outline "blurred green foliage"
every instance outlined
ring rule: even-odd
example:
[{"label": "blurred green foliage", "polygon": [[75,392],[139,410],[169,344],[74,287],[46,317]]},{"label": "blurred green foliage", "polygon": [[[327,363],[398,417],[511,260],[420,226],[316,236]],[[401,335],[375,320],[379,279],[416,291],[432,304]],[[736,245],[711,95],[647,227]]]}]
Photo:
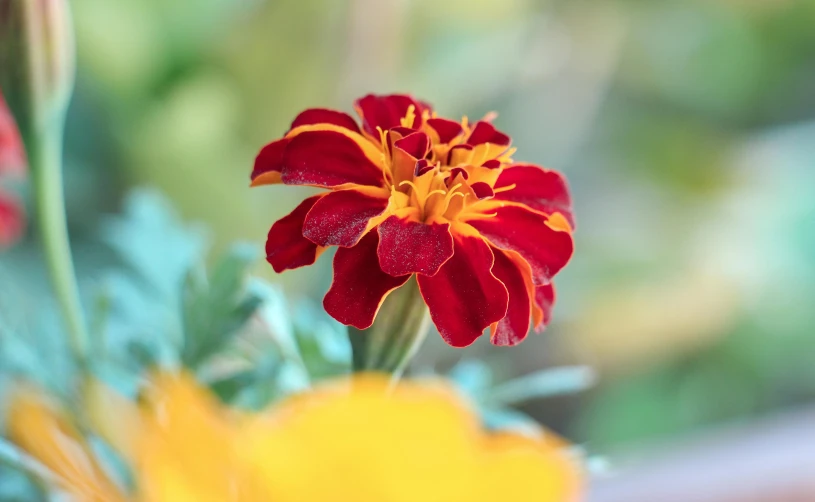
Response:
[{"label": "blurred green foliage", "polygon": [[[590,395],[568,399],[568,406],[528,405],[536,417],[599,450],[753,416],[815,400],[815,381],[808,363],[815,350],[811,301],[815,294],[815,202],[812,196],[815,126],[815,0],[610,0],[605,2],[536,0],[301,1],[142,0],[131,2],[73,0],[80,64],[76,97],[69,116],[66,183],[75,255],[97,335],[127,352],[111,358],[169,361],[174,353],[163,344],[187,347],[186,360],[201,361],[257,300],[283,294],[261,281],[244,297],[235,295],[234,273],[248,263],[230,252],[235,241],[248,241],[260,248],[271,223],[294,207],[306,189],[247,188],[253,156],[263,144],[279,135],[298,111],[314,105],[350,110],[351,99],[368,92],[410,91],[434,103],[443,114],[475,116],[498,109],[497,125],[514,137],[518,158],[564,171],[570,179],[578,217],[576,258],[558,280],[559,303],[549,332],[526,341],[522,350],[496,352],[482,342],[461,354],[431,339],[419,359],[439,372],[489,353],[500,361],[498,372],[507,379],[547,366],[588,362],[597,368],[601,385]],[[276,388],[245,393],[247,382],[283,381],[288,390],[307,385],[307,375],[343,372],[347,361],[335,324],[323,319],[319,328],[283,324],[284,337],[232,347],[233,360],[211,360],[200,370],[222,396],[248,407],[260,407],[284,391]],[[56,323],[33,239],[0,256],[8,323],[27,340]],[[330,255],[311,267],[277,276],[260,259],[250,272],[280,285],[287,297],[320,297],[330,283]],[[179,209],[183,219],[204,220],[212,233],[176,228],[158,202],[135,202],[151,195],[123,196],[135,185],[159,187]],[[34,365],[20,348],[8,368]],[[266,343],[301,358],[267,355]],[[212,246],[210,268],[202,263],[207,236]],[[124,210],[125,219],[99,216]],[[43,344],[58,351],[58,339]]]}]

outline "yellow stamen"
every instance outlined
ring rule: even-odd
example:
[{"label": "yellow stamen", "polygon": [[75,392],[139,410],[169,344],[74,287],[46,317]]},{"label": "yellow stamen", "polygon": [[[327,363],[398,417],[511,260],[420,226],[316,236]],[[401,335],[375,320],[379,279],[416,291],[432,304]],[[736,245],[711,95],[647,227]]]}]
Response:
[{"label": "yellow stamen", "polygon": [[380,141],[383,152],[387,153],[388,150],[387,145],[387,132],[383,130],[380,126],[375,127],[379,133],[380,137]]},{"label": "yellow stamen", "polygon": [[443,215],[446,213],[449,208],[450,204],[452,200],[455,196],[460,196],[465,199],[468,194],[461,192],[456,192],[457,189],[463,185],[460,183],[452,187],[445,197],[443,205],[443,209],[440,214]]},{"label": "yellow stamen", "polygon": [[426,202],[431,196],[439,194],[443,195],[446,193],[445,191],[441,189],[436,189],[438,190],[434,190],[428,193],[424,199],[424,202]]},{"label": "yellow stamen", "polygon": [[416,196],[416,200],[421,207],[419,209],[423,209],[427,201],[431,196],[439,194],[443,194],[447,193],[443,190],[439,189],[428,192],[423,198],[420,197],[418,188],[413,182],[409,181],[403,181],[399,183],[400,187],[404,185],[410,186],[413,190],[413,192]]},{"label": "yellow stamen", "polygon": [[386,182],[389,187],[391,186],[391,182],[388,177],[391,176],[392,167],[391,166],[391,157],[388,151],[388,146],[387,137],[388,133],[387,131],[383,131],[381,127],[377,126],[376,128],[379,133],[382,151],[382,160],[381,164],[382,166],[383,176]]},{"label": "yellow stamen", "polygon": [[399,183],[399,187],[406,185],[410,186],[414,191],[418,191],[418,189],[415,184],[412,181],[406,180]]},{"label": "yellow stamen", "polygon": [[468,212],[467,220],[472,220],[487,219],[492,218],[497,216],[498,212],[486,214],[488,213],[474,213],[470,212],[469,214]]},{"label": "yellow stamen", "polygon": [[496,194],[512,190],[516,188],[518,184],[512,184],[507,186],[493,189],[494,194]]},{"label": "yellow stamen", "polygon": [[409,105],[407,112],[404,118],[401,119],[400,123],[402,127],[412,128],[416,117],[415,110],[415,105]]},{"label": "yellow stamen", "polygon": [[512,148],[510,148],[500,156],[496,159],[504,163],[509,163],[513,160],[511,158],[517,150],[516,146]]}]

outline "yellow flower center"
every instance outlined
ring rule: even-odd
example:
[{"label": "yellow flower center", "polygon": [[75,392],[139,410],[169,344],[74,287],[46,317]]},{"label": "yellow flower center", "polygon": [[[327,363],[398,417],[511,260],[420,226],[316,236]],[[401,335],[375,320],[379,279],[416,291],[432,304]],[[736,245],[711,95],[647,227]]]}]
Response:
[{"label": "yellow flower center", "polygon": [[[390,208],[392,213],[426,223],[452,221],[458,218],[462,212],[470,210],[482,200],[498,192],[509,190],[514,187],[505,187],[495,190],[494,186],[503,168],[511,162],[515,148],[485,142],[476,146],[466,145],[471,130],[466,116],[461,121],[462,133],[449,142],[441,142],[438,133],[426,122],[431,118],[435,118],[435,113],[424,110],[421,131],[426,134],[430,141],[429,149],[425,157],[408,166],[395,147],[391,146],[395,141],[392,131],[379,131],[384,160],[386,182],[391,192]],[[409,127],[415,120],[415,109],[411,105],[401,123],[402,127]]]}]

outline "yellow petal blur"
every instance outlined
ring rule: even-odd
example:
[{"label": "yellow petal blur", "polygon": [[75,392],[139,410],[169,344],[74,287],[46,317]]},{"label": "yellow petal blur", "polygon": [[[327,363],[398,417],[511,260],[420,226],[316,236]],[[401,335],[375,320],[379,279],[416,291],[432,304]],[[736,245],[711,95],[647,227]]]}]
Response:
[{"label": "yellow petal blur", "polygon": [[254,485],[252,468],[239,459],[239,450],[245,447],[238,439],[239,423],[227,410],[219,406],[214,397],[197,385],[190,376],[166,374],[158,376],[145,394],[142,414],[143,428],[136,447],[136,457],[133,461],[142,500],[152,502],[175,502],[179,501],[216,502],[235,500],[268,500]]},{"label": "yellow petal blur", "polygon": [[[343,500],[358,502],[528,501],[545,502],[575,502],[579,499],[581,480],[579,468],[569,455],[565,443],[554,437],[533,438],[505,433],[493,434],[483,430],[475,413],[447,386],[440,383],[402,382],[393,389],[386,375],[363,375],[333,383],[283,401],[265,412],[253,415],[239,413],[225,407],[187,375],[160,374],[154,378],[137,406],[114,396],[102,387],[88,390],[89,415],[103,437],[107,438],[131,466],[137,490],[132,500],[148,502],[272,501],[277,502]],[[77,488],[72,491],[81,501],[123,501],[95,463],[83,440],[58,411],[33,398],[16,400],[10,417],[14,441]]]},{"label": "yellow petal blur", "polygon": [[82,501],[93,502],[115,502],[124,500],[116,488],[108,479],[90,451],[82,437],[59,407],[45,399],[39,391],[28,388],[18,391],[12,398],[7,424],[9,437],[28,453],[51,471],[57,479],[58,487]]},{"label": "yellow petal blur", "polygon": [[551,502],[576,501],[579,491],[579,471],[561,443],[506,434],[490,435],[482,430],[475,414],[446,386],[404,382],[389,393],[387,378],[376,375],[360,376],[349,383],[330,386],[285,402],[246,431],[252,463],[263,465],[268,490],[276,501],[318,500],[391,501],[488,501],[501,500]]}]

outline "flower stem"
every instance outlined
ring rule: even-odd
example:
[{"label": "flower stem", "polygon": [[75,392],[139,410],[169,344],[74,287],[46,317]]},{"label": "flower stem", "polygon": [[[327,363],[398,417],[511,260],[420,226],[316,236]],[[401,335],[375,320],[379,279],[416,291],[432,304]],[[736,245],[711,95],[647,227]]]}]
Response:
[{"label": "flower stem", "polygon": [[382,307],[373,326],[366,330],[349,327],[349,335],[353,350],[355,371],[381,371],[391,373],[394,382],[400,378],[408,366],[426,337],[431,324],[428,310],[420,293],[415,279],[411,279],[408,283],[390,295]]},{"label": "flower stem", "polygon": [[413,359],[424,341],[429,330],[430,324],[430,318],[428,309],[422,303],[422,309],[417,312],[412,312],[405,320],[405,328],[393,340],[392,345],[386,356],[382,366],[386,368],[392,372],[392,382],[398,381]]},{"label": "flower stem", "polygon": [[26,148],[33,178],[37,219],[45,257],[49,270],[51,281],[67,327],[69,345],[76,361],[80,368],[84,368],[88,362],[89,340],[81,304],[72,258],[67,227],[62,179],[62,142],[63,130],[61,125],[54,125],[42,129],[26,138]]}]

